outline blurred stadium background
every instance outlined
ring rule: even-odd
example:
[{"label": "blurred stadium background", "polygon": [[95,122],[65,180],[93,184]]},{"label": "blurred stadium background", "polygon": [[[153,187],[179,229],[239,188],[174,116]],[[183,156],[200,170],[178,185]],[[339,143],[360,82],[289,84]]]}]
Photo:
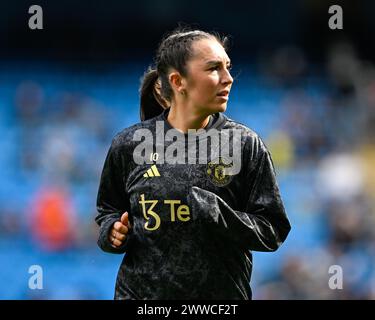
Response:
[{"label": "blurred stadium background", "polygon": [[[169,1],[71,1],[37,1],[5,1],[0,4],[0,280],[0,299],[112,299],[116,273],[122,257],[101,252],[96,245],[98,227],[94,224],[96,194],[104,158],[114,134],[139,120],[138,95],[139,80],[146,69],[163,34],[183,22],[208,30],[215,30],[232,36],[232,47],[229,53],[233,61],[235,81],[226,115],[253,128],[265,141],[272,153],[282,194],[293,228],[285,244],[275,253],[254,253],[254,268],[252,280],[254,299],[375,299],[375,170],[375,60],[375,3],[371,1],[333,1],[293,0],[286,3],[266,0],[247,3],[220,0],[198,3]],[[44,11],[44,30],[32,31],[28,28],[28,7],[34,4],[40,4]],[[328,29],[328,7],[333,4],[341,5],[344,12],[344,31]],[[43,290],[31,290],[28,286],[30,265],[40,265],[43,269]],[[343,290],[331,290],[328,285],[330,265],[343,267]]]}]

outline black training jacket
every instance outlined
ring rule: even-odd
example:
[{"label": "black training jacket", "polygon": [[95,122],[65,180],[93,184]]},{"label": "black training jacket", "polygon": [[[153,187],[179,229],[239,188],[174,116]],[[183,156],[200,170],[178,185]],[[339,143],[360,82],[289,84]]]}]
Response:
[{"label": "black training jacket", "polygon": [[[227,171],[231,166],[230,159],[220,153],[224,147],[206,134],[197,132],[195,136],[197,140],[185,142],[182,148],[176,148],[178,139],[163,141],[164,146],[155,138],[163,124],[163,134],[172,129],[167,120],[168,108],[160,115],[125,129],[114,137],[106,158],[101,177],[97,200],[98,215],[95,219],[100,227],[98,246],[106,252],[125,254],[117,275],[115,299],[251,299],[250,281],[252,269],[252,251],[274,251],[284,242],[291,228],[280,195],[270,154],[262,141],[254,131],[220,113],[214,114],[204,130],[222,133],[235,129],[241,132],[240,138],[229,135],[229,146],[234,146],[235,140],[240,147],[233,156],[242,163],[236,175]],[[108,237],[110,228],[128,210],[131,227],[126,240],[120,248],[114,248]],[[202,158],[199,153],[201,140],[207,143],[207,159],[199,162]],[[171,156],[179,153],[179,163],[171,163]],[[147,140],[135,141],[145,132],[149,132]],[[196,163],[189,163],[188,156],[196,156]],[[147,163],[137,163],[142,156],[148,159]],[[139,152],[140,142],[145,146],[143,154]],[[185,139],[187,134],[179,133]]]}]

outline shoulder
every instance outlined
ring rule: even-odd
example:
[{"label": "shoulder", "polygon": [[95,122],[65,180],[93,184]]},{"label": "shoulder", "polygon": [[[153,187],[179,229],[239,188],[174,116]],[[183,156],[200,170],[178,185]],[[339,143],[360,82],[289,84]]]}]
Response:
[{"label": "shoulder", "polygon": [[226,116],[226,123],[224,127],[224,128],[229,129],[236,129],[241,131],[242,140],[244,145],[244,148],[248,151],[254,152],[257,153],[260,151],[267,150],[267,149],[262,139],[257,132],[253,129],[238,121],[232,119]]},{"label": "shoulder", "polygon": [[250,169],[249,172],[253,172],[253,169],[260,165],[265,161],[269,161],[271,163],[272,171],[274,168],[271,155],[266,145],[258,133],[244,124],[234,120],[227,118],[227,127],[234,128],[241,130],[242,142],[243,151],[242,158],[244,162],[244,168]]},{"label": "shoulder", "polygon": [[152,119],[137,123],[129,127],[122,129],[120,132],[116,133],[112,140],[111,147],[112,149],[116,150],[128,147],[134,144],[134,134],[139,130],[145,129],[148,130],[152,129],[155,125],[156,118],[152,118]]}]

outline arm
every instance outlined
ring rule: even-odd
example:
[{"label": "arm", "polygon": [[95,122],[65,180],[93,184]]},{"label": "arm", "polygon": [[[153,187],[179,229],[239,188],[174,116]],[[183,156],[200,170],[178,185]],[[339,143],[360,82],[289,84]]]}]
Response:
[{"label": "arm", "polygon": [[256,139],[252,145],[252,149],[244,152],[245,157],[250,154],[254,155],[252,160],[246,166],[244,189],[247,189],[247,196],[245,210],[241,211],[233,210],[222,198],[211,192],[194,186],[191,191],[191,196],[194,210],[203,215],[203,218],[214,231],[217,234],[224,239],[232,242],[246,250],[265,251],[275,251],[285,240],[291,228],[280,195],[270,154],[262,142],[259,138],[253,138]]},{"label": "arm", "polygon": [[123,170],[121,168],[121,160],[117,153],[118,151],[113,142],[107,154],[101,176],[97,199],[97,208],[98,214],[95,219],[96,223],[100,226],[99,232],[98,245],[103,251],[111,253],[124,253],[127,249],[128,245],[129,233],[122,245],[118,247],[113,246],[109,239],[109,234],[115,222],[120,220],[123,213],[128,210],[127,199],[122,178],[123,174]]}]

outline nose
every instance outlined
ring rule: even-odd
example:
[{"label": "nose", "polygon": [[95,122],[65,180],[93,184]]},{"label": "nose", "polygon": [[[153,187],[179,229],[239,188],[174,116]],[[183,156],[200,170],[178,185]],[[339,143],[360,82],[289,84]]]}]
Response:
[{"label": "nose", "polygon": [[222,83],[226,85],[234,83],[233,82],[233,77],[231,75],[229,70],[227,69],[226,68],[223,72],[222,81]]}]

